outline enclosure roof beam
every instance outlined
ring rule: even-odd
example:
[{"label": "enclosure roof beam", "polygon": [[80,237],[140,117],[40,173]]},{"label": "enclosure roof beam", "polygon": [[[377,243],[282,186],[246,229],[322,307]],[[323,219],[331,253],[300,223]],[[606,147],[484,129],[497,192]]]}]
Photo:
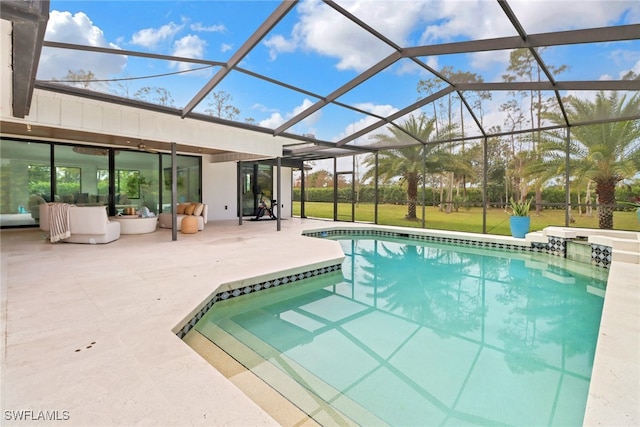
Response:
[{"label": "enclosure roof beam", "polygon": [[466,41],[405,48],[402,52],[404,57],[432,56],[501,50],[562,45],[593,43],[632,40],[636,40],[640,31],[640,23],[620,26],[608,27],[535,34],[529,35],[525,41],[519,36],[515,36],[481,40]]},{"label": "enclosure roof beam", "polygon": [[399,111],[391,115],[384,119],[370,125],[353,134],[346,137],[336,143],[336,147],[340,147],[351,141],[363,136],[372,131],[391,122],[396,119],[413,111],[450,93],[456,90],[452,87],[447,87],[427,97],[422,99]]}]

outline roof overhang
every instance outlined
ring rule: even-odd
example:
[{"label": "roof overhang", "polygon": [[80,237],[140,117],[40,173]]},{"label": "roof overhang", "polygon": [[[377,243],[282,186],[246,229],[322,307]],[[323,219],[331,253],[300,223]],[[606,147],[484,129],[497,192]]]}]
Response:
[{"label": "roof overhang", "polygon": [[12,32],[12,70],[13,74],[12,89],[12,112],[14,117],[23,118],[28,115],[34,88],[38,66],[48,20],[50,4],[49,0],[3,0],[0,4],[0,14],[3,19],[11,21],[13,25]]}]

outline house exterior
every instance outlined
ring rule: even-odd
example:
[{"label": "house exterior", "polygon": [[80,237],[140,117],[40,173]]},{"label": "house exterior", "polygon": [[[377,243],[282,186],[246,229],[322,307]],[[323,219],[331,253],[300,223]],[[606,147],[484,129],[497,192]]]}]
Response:
[{"label": "house exterior", "polygon": [[[154,212],[170,210],[171,148],[175,143],[178,166],[178,201],[201,201],[209,206],[208,220],[226,220],[238,218],[240,193],[243,188],[243,216],[251,216],[255,211],[256,190],[262,191],[272,199],[276,198],[279,177],[280,194],[279,211],[282,218],[291,216],[292,167],[283,166],[277,174],[277,158],[282,156],[284,145],[292,142],[285,138],[204,120],[181,118],[178,112],[143,104],[109,102],[70,94],[34,88],[28,115],[16,117],[13,111],[13,100],[12,23],[4,20],[0,22],[1,34],[1,141],[2,171],[1,200],[2,226],[26,226],[38,223],[31,214],[30,197],[34,196],[33,180],[29,175],[35,164],[39,169],[77,174],[75,189],[64,194],[63,182],[56,186],[59,177],[54,174],[53,185],[56,189],[38,192],[47,201],[68,201],[72,203],[106,204],[114,215],[129,205],[137,209],[146,204]],[[117,188],[123,170],[142,176],[143,189],[132,190],[125,203],[120,203],[121,188]],[[189,174],[188,183],[180,180],[185,173]],[[114,182],[109,183],[108,175],[113,175]],[[257,181],[259,172],[261,181],[259,187]],[[180,188],[181,184],[190,188]]]}]

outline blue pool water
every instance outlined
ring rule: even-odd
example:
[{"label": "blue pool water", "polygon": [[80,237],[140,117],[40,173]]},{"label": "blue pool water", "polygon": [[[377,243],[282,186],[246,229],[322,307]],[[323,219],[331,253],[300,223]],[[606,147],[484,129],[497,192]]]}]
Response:
[{"label": "blue pool water", "polygon": [[428,425],[465,425],[582,426],[603,303],[605,277],[585,265],[572,264],[555,257],[422,242],[358,238],[339,240],[346,256],[341,273],[306,280],[215,304],[195,328],[324,425],[338,425],[343,416],[361,425],[423,426]]}]

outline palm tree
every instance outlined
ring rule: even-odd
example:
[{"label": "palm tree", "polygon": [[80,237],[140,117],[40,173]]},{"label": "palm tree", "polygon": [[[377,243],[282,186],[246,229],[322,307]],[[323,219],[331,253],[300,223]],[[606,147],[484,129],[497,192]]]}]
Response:
[{"label": "palm tree", "polygon": [[[590,179],[595,182],[598,202],[599,229],[613,229],[613,213],[615,206],[615,187],[621,181],[637,174],[640,169],[640,120],[630,120],[583,126],[571,127],[570,156],[570,173],[578,179]],[[624,117],[640,117],[640,93],[635,93],[629,98],[616,92],[607,93],[600,91],[593,102],[572,97],[568,98],[566,111],[570,123],[580,123]],[[544,147],[545,152],[556,162],[563,162],[566,145],[562,133],[549,133],[550,137]],[[556,124],[565,124],[564,119],[558,112],[547,116]]]},{"label": "palm tree", "polygon": [[[378,134],[372,136],[377,145],[392,147],[380,151],[378,157],[378,173],[381,179],[388,181],[394,178],[399,177],[405,181],[407,190],[407,202],[408,206],[407,219],[417,219],[416,213],[418,186],[423,178],[423,145],[416,145],[418,140],[424,143],[426,152],[435,152],[439,147],[435,144],[428,144],[435,134],[435,118],[429,119],[423,114],[417,117],[411,115],[400,129],[391,125],[388,129],[391,134]],[[368,169],[363,178],[367,179],[373,176],[375,164],[375,156],[371,155],[363,160]],[[435,159],[427,160],[427,166],[433,166]]]}]

